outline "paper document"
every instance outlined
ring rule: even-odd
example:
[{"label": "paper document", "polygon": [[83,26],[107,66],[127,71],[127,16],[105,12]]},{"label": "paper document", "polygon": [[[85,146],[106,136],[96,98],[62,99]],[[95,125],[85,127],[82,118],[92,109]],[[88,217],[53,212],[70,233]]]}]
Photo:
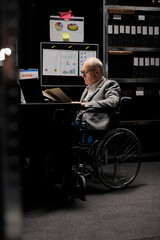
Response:
[{"label": "paper document", "polygon": [[47,89],[43,91],[42,90],[43,95],[53,100],[54,101],[61,100],[59,101],[66,102],[71,102],[72,100],[59,88],[53,88],[51,89]]}]

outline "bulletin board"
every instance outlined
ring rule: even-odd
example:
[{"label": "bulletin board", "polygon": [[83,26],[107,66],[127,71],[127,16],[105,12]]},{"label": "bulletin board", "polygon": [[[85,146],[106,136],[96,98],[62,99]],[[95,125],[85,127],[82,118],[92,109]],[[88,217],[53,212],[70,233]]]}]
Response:
[{"label": "bulletin board", "polygon": [[43,87],[66,86],[80,86],[84,85],[84,80],[81,72],[84,62],[90,57],[99,57],[99,44],[83,43],[76,43],[44,42],[40,42],[40,78],[41,86]]},{"label": "bulletin board", "polygon": [[58,16],[50,16],[50,41],[76,42],[84,42],[84,17],[73,17],[69,19],[66,21],[65,19],[61,18]]}]

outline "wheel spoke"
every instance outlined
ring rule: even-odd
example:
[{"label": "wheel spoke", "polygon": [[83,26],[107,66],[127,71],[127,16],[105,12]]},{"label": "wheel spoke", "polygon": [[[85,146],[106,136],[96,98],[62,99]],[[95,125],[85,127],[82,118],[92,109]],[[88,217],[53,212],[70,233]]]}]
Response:
[{"label": "wheel spoke", "polygon": [[137,175],[139,171],[141,162],[141,158],[140,145],[135,135],[128,130],[124,129],[119,129],[115,133],[114,131],[108,136],[103,139],[100,143],[97,150],[96,155],[96,162],[97,172],[100,179],[106,186],[113,188],[123,187],[129,184],[134,180]]}]

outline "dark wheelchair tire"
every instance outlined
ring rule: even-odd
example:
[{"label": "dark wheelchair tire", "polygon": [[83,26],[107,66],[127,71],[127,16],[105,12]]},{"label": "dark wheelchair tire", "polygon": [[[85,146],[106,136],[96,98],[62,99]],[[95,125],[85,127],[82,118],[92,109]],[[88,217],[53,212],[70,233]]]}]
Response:
[{"label": "dark wheelchair tire", "polygon": [[139,172],[141,164],[141,147],[139,141],[133,132],[127,129],[122,128],[118,128],[111,131],[105,135],[98,145],[96,152],[95,163],[95,169],[100,180],[105,186],[113,189],[122,188],[126,187],[134,180]]}]

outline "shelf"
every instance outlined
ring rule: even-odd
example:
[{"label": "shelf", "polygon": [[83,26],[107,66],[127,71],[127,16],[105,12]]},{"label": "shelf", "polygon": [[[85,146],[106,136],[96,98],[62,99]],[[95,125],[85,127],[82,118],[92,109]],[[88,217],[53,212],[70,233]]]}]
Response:
[{"label": "shelf", "polygon": [[[120,121],[120,127],[131,129],[141,141],[142,146],[146,147],[147,151],[152,151],[158,148],[158,144],[153,137],[155,132],[159,135],[160,123],[160,115],[156,108],[160,102],[160,28],[159,24],[160,18],[160,6],[149,6],[149,1],[147,6],[129,6],[129,1],[123,1],[124,5],[118,5],[119,1],[114,1],[110,1],[110,5],[105,4],[104,10],[104,46],[105,70],[106,78],[117,81],[121,88],[122,96],[127,96],[132,98],[132,102],[126,102],[121,110]],[[148,138],[153,140],[149,146],[145,133]]]},{"label": "shelf", "polygon": [[124,120],[120,121],[120,126],[128,126],[131,125],[129,126],[138,125],[160,125],[160,119],[156,120]]},{"label": "shelf", "polygon": [[160,78],[108,78],[111,79],[118,81],[116,82],[123,83],[160,83]]},{"label": "shelf", "polygon": [[108,51],[126,51],[141,52],[160,52],[160,48],[154,48],[140,47],[124,47],[120,46],[122,47],[116,46],[108,46]]},{"label": "shelf", "polygon": [[117,9],[128,9],[140,11],[155,11],[159,12],[160,11],[160,7],[154,7],[140,6],[131,6],[117,5],[105,5],[106,7],[106,9],[112,8]]}]

